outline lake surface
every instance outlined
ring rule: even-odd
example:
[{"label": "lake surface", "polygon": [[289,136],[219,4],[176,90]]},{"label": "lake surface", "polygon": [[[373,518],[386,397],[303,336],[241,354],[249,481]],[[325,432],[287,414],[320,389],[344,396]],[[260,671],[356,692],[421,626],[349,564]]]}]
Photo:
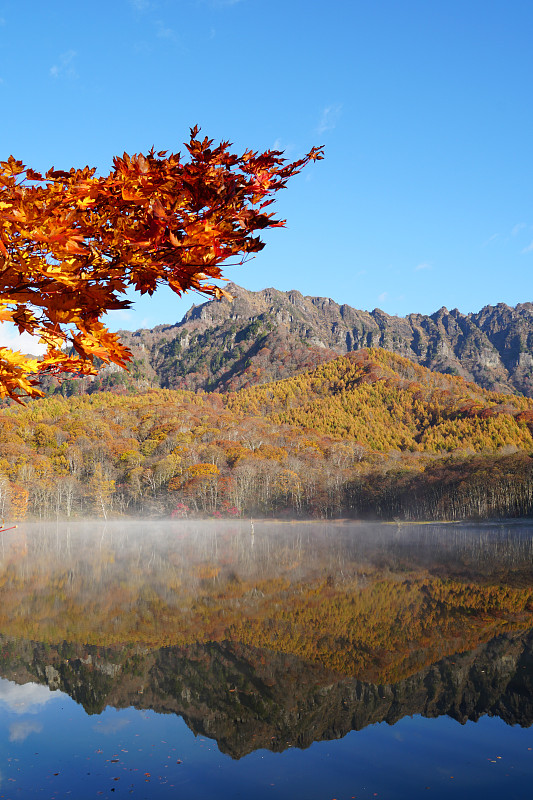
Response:
[{"label": "lake surface", "polygon": [[0,798],[282,798],[320,800],[443,798],[529,798],[533,756],[533,525],[410,525],[237,522],[97,523],[25,525],[1,535],[0,553]]}]

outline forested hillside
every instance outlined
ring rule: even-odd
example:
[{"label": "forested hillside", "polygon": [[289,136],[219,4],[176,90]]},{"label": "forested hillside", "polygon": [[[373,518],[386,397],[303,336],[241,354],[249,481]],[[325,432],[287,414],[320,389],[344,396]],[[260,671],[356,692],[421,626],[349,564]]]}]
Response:
[{"label": "forested hillside", "polygon": [[322,517],[360,516],[390,518],[453,518],[532,514],[533,510],[533,399],[488,392],[457,377],[435,374],[391,353],[370,349],[339,358],[304,375],[223,395],[154,389],[139,394],[97,393],[67,399],[57,396],[2,411],[0,430],[0,515],[11,518],[92,515],[280,515]]},{"label": "forested hillside", "polygon": [[265,417],[275,424],[287,424],[310,429],[339,438],[352,439],[365,448],[379,452],[404,451],[450,452],[459,449],[472,449],[479,453],[508,445],[529,448],[533,445],[529,426],[533,402],[523,397],[488,392],[462,379],[431,372],[401,357],[383,350],[367,349],[329,362],[313,371],[276,383],[257,386],[228,396],[227,408]]}]

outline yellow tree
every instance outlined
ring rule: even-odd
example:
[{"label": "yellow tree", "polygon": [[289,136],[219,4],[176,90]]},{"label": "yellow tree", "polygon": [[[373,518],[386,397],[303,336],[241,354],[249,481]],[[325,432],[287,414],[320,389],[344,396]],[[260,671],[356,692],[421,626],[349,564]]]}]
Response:
[{"label": "yellow tree", "polygon": [[11,156],[0,164],[0,321],[13,321],[19,330],[39,337],[47,352],[39,361],[0,347],[0,397],[39,396],[38,374],[69,372],[94,373],[95,358],[125,367],[131,354],[102,323],[101,318],[108,310],[129,308],[130,303],[122,297],[129,288],[151,295],[161,283],[179,294],[192,289],[217,297],[228,295],[209,280],[223,278],[220,266],[235,257],[241,263],[264,246],[256,231],[285,224],[267,210],[277,192],[310,161],[322,158],[322,148],[314,148],[303,158],[287,164],[280,151],[231,153],[228,141],[213,147],[212,139],[197,139],[199,128],[194,127],[187,145],[188,161],[164,151],[115,158],[113,168],[107,176],[98,177],[94,168],[50,170],[43,176]]},{"label": "yellow tree", "polygon": [[111,507],[112,497],[115,491],[115,481],[111,479],[107,479],[103,472],[101,464],[97,464],[94,469],[94,472],[89,481],[88,486],[88,496],[92,501],[95,511],[100,514],[107,520],[107,510]]}]

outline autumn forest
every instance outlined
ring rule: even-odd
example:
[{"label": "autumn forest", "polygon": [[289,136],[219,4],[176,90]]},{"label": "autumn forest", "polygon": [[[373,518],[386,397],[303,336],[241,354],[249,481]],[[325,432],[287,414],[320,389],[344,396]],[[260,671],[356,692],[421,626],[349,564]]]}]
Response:
[{"label": "autumn forest", "polygon": [[11,519],[138,516],[147,517],[255,517],[405,519],[471,519],[526,516],[533,512],[533,400],[523,396],[487,391],[458,377],[432,372],[394,353],[368,348],[326,362],[315,369],[290,378],[226,393],[155,389],[131,392],[119,385],[114,391],[66,396],[58,394],[22,405],[3,406],[0,428],[0,516]]}]

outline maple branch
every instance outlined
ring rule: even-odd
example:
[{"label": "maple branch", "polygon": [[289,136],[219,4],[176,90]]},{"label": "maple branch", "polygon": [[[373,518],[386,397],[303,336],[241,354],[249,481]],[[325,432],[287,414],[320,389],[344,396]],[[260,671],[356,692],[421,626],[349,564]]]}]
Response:
[{"label": "maple branch", "polygon": [[[0,321],[13,321],[21,332],[40,336],[48,350],[39,361],[0,347],[0,396],[19,401],[22,396],[39,396],[38,376],[46,371],[95,373],[95,359],[124,366],[131,355],[99,321],[108,310],[130,307],[130,301],[118,298],[131,286],[141,293],[152,293],[164,282],[178,295],[190,290],[216,297],[231,297],[228,293],[208,281],[223,279],[221,267],[242,265],[265,245],[254,232],[284,224],[265,211],[277,191],[310,162],[323,158],[322,148],[314,148],[303,158],[288,164],[280,151],[246,152],[240,157],[230,152],[228,141],[214,147],[211,139],[198,140],[199,127],[195,126],[186,145],[190,158],[185,164],[179,155],[161,151],[114,158],[110,175],[97,178],[95,168],[48,170],[44,176],[11,157],[0,163]],[[57,349],[57,344],[70,340],[80,357],[75,360]]]}]

